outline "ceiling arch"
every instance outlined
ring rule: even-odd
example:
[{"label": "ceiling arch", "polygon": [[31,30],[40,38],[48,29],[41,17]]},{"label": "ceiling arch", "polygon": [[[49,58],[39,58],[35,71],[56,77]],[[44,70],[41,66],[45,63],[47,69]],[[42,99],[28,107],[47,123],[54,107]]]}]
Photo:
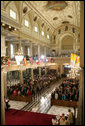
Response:
[{"label": "ceiling arch", "polygon": [[61,48],[62,50],[66,50],[73,49],[74,41],[74,39],[72,35],[66,34],[68,35],[64,34],[66,35],[62,37],[61,42]]},{"label": "ceiling arch", "polygon": [[[76,38],[78,41],[78,37],[80,33],[80,32],[79,28],[73,25],[67,24],[59,26],[54,32],[53,35],[54,37],[55,35],[55,41],[53,36],[52,43],[55,44],[59,45],[57,44],[59,44],[61,39],[62,39],[62,37],[66,35],[70,35],[74,37],[76,41]],[[73,32],[73,27],[75,30],[75,32]],[[67,30],[64,29],[67,27]],[[60,29],[60,34],[59,32]]]},{"label": "ceiling arch", "polygon": [[77,38],[74,36],[75,35],[70,32],[68,32],[66,33],[61,34],[61,36],[59,38],[60,41],[63,41],[61,40],[67,36],[69,36],[75,39]]},{"label": "ceiling arch", "polygon": [[62,33],[61,36],[60,35],[57,39],[57,43],[60,49],[61,49],[62,41],[62,39],[66,37],[67,36],[71,36],[74,40],[74,44],[76,40],[76,36],[73,36],[75,35],[70,32],[66,32],[68,33]]}]

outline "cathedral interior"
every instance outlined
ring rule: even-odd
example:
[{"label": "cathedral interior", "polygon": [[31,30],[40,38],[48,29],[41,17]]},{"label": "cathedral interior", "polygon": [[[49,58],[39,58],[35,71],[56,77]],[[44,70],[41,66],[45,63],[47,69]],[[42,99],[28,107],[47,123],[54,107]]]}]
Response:
[{"label": "cathedral interior", "polygon": [[1,1],[1,124],[4,125],[84,125],[84,1]]}]

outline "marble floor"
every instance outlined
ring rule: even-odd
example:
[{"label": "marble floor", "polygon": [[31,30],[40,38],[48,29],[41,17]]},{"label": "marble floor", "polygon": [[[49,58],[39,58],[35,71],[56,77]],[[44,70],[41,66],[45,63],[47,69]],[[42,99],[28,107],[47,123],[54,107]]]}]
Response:
[{"label": "marble floor", "polygon": [[27,102],[17,101],[10,100],[9,102],[10,106],[10,108],[19,110],[22,109],[26,104],[27,106]]},{"label": "marble floor", "polygon": [[62,80],[60,80],[55,83],[51,85],[49,86],[51,87],[49,87],[44,90],[43,91],[41,95],[39,95],[35,100],[34,97],[31,103],[24,102],[18,101],[16,101],[10,100],[9,105],[10,103],[11,108],[14,109],[28,111],[32,111],[44,113],[48,113],[46,112],[50,109],[51,105],[50,102],[51,94],[55,89],[57,87],[61,84]]},{"label": "marble floor", "polygon": [[[65,117],[68,113],[68,111],[69,107],[57,106],[53,105],[47,113],[47,114],[58,115],[62,115],[63,112],[65,115]],[[70,107],[71,110],[74,114],[74,109]]]},{"label": "marble floor", "polygon": [[[18,101],[10,101],[9,103],[11,106],[11,108],[19,110],[30,111],[30,112],[45,113],[49,114],[58,115],[59,114],[60,116],[63,112],[64,113],[67,115],[68,109],[68,107],[55,106],[51,106],[50,100],[51,98],[51,94],[55,89],[55,88],[59,86],[63,80],[60,80],[55,83],[49,86],[51,87],[47,88],[43,91],[41,95],[40,95],[35,99],[33,99],[31,103],[24,102]],[[71,109],[74,113],[74,109],[72,108]]]}]

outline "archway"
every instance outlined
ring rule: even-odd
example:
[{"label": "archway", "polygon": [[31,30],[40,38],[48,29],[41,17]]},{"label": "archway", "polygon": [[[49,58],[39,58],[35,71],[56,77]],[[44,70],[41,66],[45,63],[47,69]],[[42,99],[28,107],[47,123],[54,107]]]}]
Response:
[{"label": "archway", "polygon": [[64,50],[73,50],[74,38],[72,36],[68,35],[66,36],[64,36],[61,41],[61,49]]},{"label": "archway", "polygon": [[64,33],[63,35],[62,33],[58,40],[59,44],[59,52],[61,55],[61,52],[70,52],[75,50],[76,39],[75,35],[74,35],[71,33]]}]

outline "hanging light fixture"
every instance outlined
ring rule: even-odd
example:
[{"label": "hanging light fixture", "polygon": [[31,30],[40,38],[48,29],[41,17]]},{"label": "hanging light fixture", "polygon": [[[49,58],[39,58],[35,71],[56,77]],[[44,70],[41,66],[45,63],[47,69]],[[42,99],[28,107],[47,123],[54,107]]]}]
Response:
[{"label": "hanging light fixture", "polygon": [[18,52],[15,53],[15,58],[18,66],[19,64],[20,66],[20,62],[23,60],[24,56],[22,51],[21,50],[21,44],[20,35],[20,31],[19,33],[19,47]]}]

